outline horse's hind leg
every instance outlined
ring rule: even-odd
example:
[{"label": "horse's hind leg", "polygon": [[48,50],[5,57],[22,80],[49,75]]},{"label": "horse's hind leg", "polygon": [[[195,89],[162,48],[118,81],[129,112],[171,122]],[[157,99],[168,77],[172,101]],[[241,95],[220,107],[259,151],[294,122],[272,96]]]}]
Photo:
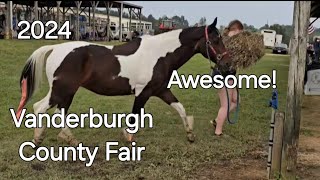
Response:
[{"label": "horse's hind leg", "polygon": [[166,89],[157,95],[157,96],[169,105],[173,107],[179,114],[182,119],[184,125],[185,131],[186,129],[188,141],[193,142],[194,142],[195,138],[194,134],[193,133],[193,125],[194,121],[193,116],[187,116],[185,109],[181,103],[178,100],[172,93],[169,89]]},{"label": "horse's hind leg", "polygon": [[[68,111],[71,104],[76,91],[77,91],[78,87],[71,86],[58,80],[54,84],[51,97],[50,100],[50,104],[57,105],[57,110],[56,108],[55,113],[60,113],[63,108],[66,115]],[[65,123],[64,126],[58,135],[58,138],[63,140],[70,145],[74,145],[72,146],[78,145],[78,142],[71,132],[71,131]]]},{"label": "horse's hind leg", "polygon": [[[79,143],[72,133],[68,126],[65,124],[64,123],[64,127],[60,132],[59,131],[58,138],[64,141],[68,144],[74,146],[78,145]],[[64,110],[66,115],[67,113],[69,108],[72,102],[74,95],[68,95],[70,96],[66,97],[64,102],[62,102],[58,103],[58,106],[55,112],[56,113],[61,113],[62,107]]]},{"label": "horse's hind leg", "polygon": [[[41,100],[37,102],[33,105],[34,112],[37,117],[39,113],[44,113],[52,107],[51,105],[50,107],[49,101],[51,93],[51,91],[49,91],[49,92],[46,97],[45,97]],[[46,127],[44,124],[41,128],[35,128],[34,131],[34,136],[33,143],[37,146],[39,146],[43,141],[45,137],[45,133]]]},{"label": "horse's hind leg", "polygon": [[[75,146],[79,144],[78,140],[75,138],[68,126],[67,127],[65,123],[65,127],[59,132],[58,137],[60,139],[61,139],[70,145],[71,145]],[[61,112],[61,108],[57,108],[55,112],[55,113],[59,113]]]}]

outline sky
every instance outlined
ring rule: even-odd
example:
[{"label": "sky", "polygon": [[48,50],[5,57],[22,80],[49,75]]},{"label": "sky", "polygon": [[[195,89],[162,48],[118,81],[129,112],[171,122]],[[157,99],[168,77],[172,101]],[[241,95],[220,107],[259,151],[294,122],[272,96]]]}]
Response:
[{"label": "sky", "polygon": [[[201,17],[206,17],[207,24],[212,22],[216,16],[218,20],[217,26],[223,25],[227,25],[231,20],[238,19],[249,25],[253,25],[258,28],[263,26],[268,23],[270,25],[277,23],[279,24],[292,25],[294,1],[239,1],[241,2],[233,1],[130,1],[126,1],[134,4],[143,6],[142,13],[147,17],[150,13],[156,18],[162,17],[164,15],[171,17],[175,15],[179,16],[184,15],[190,25],[193,25],[199,21]],[[320,29],[320,19],[315,22],[314,26]]]}]

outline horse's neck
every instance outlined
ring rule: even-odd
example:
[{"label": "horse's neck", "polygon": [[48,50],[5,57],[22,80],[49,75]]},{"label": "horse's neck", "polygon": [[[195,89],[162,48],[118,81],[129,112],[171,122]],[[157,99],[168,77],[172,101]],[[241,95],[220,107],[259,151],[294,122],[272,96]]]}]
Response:
[{"label": "horse's neck", "polygon": [[[161,57],[167,56],[165,58],[166,63],[170,64],[170,69],[173,70],[178,69],[183,65],[189,60],[193,57],[192,56],[196,53],[193,43],[190,43],[186,45],[181,44],[179,37],[182,30],[176,30],[174,31],[173,31],[162,34],[155,36],[151,36],[141,37],[141,41],[139,49],[139,51],[143,51],[153,55],[157,54],[162,56]],[[134,40],[124,44],[117,45],[117,48],[121,49],[125,49],[133,44],[138,43],[136,42],[138,41]]]},{"label": "horse's neck", "polygon": [[176,50],[172,55],[172,59],[171,57],[170,59],[171,71],[179,69],[182,66],[190,60],[196,53],[196,52],[193,47],[187,46],[182,46]]},{"label": "horse's neck", "polygon": [[[168,62],[170,65],[171,70],[173,70],[178,69],[188,61],[195,53],[196,52],[194,48],[193,43],[188,43],[187,45],[183,44],[182,43],[179,38],[183,30],[181,28],[180,30],[176,30],[154,36],[146,37],[145,41],[150,41],[146,44],[150,45],[150,51],[155,51],[155,53],[160,52],[159,48],[160,48],[161,48],[163,52],[169,52],[169,55],[165,58]],[[158,45],[159,47],[158,49],[153,46]]]}]

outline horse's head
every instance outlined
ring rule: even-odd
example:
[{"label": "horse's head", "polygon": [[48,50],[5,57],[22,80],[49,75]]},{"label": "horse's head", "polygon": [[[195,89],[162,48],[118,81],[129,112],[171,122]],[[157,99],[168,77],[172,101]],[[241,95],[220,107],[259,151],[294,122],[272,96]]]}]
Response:
[{"label": "horse's head", "polygon": [[217,18],[215,18],[213,23],[211,25],[205,26],[205,28],[202,36],[198,42],[197,43],[197,48],[198,52],[211,61],[217,64],[218,67],[220,71],[224,72],[229,70],[231,65],[231,59],[222,41],[222,37],[216,27],[217,22]]}]

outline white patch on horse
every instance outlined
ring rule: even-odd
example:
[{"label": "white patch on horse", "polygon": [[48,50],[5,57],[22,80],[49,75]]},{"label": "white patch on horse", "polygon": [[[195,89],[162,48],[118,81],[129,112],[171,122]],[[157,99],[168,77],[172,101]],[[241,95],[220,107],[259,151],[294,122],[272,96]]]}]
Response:
[{"label": "white patch on horse", "polygon": [[180,102],[174,102],[169,105],[172,106],[179,114],[181,118],[186,118],[187,115],[186,114],[185,108],[183,106]]},{"label": "white patch on horse", "polygon": [[141,41],[140,46],[137,51],[133,54],[128,56],[123,56],[119,55],[117,56],[120,64],[120,71],[119,76],[124,77],[129,79],[129,83],[131,86],[132,90],[135,89],[135,96],[138,96],[149,82],[152,79],[154,67],[158,61],[160,57],[165,57],[167,53],[173,52],[174,51],[181,46],[180,39],[179,41],[179,36],[182,30],[180,29],[166,33],[155,36],[145,36]]},{"label": "white patch on horse", "polygon": [[187,116],[184,106],[179,102],[174,102],[170,104],[179,114],[183,122],[185,128],[187,132],[191,132],[193,129],[193,120],[194,122],[193,116]]},{"label": "white patch on horse", "polygon": [[61,64],[67,55],[71,53],[71,52],[75,52],[75,49],[78,48],[87,46],[92,45],[96,45],[108,48],[109,49],[111,49],[115,46],[107,46],[99,44],[92,43],[80,41],[71,41],[73,42],[68,42],[56,45],[51,53],[48,57],[46,67],[47,76],[50,87],[52,84],[53,80],[58,79],[58,77],[53,77],[54,73],[56,70]]},{"label": "white patch on horse", "polygon": [[149,35],[145,34],[147,35],[145,35],[139,37],[143,39],[146,38],[151,37],[153,36]]}]

